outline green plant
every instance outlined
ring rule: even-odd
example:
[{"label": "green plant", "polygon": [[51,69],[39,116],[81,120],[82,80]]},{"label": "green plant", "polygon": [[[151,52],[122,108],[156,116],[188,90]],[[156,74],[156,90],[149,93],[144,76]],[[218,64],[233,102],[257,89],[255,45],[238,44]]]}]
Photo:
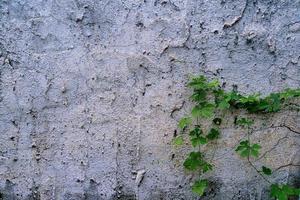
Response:
[{"label": "green plant", "polygon": [[[289,100],[293,98],[300,97],[300,89],[287,89],[281,92],[271,94],[263,98],[260,94],[243,95],[234,90],[230,91],[225,91],[220,85],[219,81],[215,80],[209,81],[203,76],[199,76],[192,78],[187,85],[194,91],[190,98],[195,104],[191,111],[190,115],[185,117],[180,120],[178,126],[180,130],[182,134],[178,136],[174,139],[174,145],[180,145],[184,143],[182,135],[189,132],[189,140],[194,149],[187,157],[183,164],[185,169],[189,171],[197,171],[201,175],[209,171],[213,170],[213,164],[209,162],[201,148],[212,143],[220,137],[220,129],[226,111],[238,110],[242,109],[247,111],[252,114],[264,114],[277,112],[288,105]],[[272,170],[266,166],[262,166],[261,171],[252,163],[252,159],[259,157],[260,153],[261,145],[257,143],[252,143],[250,136],[254,120],[249,118],[241,117],[235,119],[234,124],[247,131],[247,138],[241,141],[235,150],[241,157],[246,159],[250,166],[254,168],[261,177],[270,184],[271,189],[270,196],[280,200],[285,200],[292,195],[300,195],[300,190],[287,185],[280,185],[272,183],[266,178],[272,174]],[[204,194],[209,183],[207,179],[199,179],[192,185],[192,191],[200,196]],[[209,128],[201,124],[200,121],[210,124]]]}]

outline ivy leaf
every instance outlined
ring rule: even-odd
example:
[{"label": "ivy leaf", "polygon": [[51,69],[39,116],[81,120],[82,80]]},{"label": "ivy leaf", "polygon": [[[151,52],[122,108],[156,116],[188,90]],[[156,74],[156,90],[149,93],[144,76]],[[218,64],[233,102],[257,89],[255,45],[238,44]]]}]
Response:
[{"label": "ivy leaf", "polygon": [[187,117],[183,118],[179,121],[178,126],[179,128],[183,130],[183,129],[192,123],[192,119],[190,117]]},{"label": "ivy leaf", "polygon": [[251,146],[248,140],[244,140],[246,141],[241,141],[239,146],[237,147],[235,151],[239,153],[241,157],[247,157],[251,156],[258,157],[259,153],[259,151],[261,148],[262,147],[258,144],[254,144]]},{"label": "ivy leaf", "polygon": [[189,135],[192,137],[196,137],[203,134],[203,131],[199,128],[201,127],[197,126],[195,128],[191,130]]},{"label": "ivy leaf", "polygon": [[255,95],[242,96],[239,98],[239,102],[243,104],[248,104],[255,103],[259,101],[260,94],[253,94]]},{"label": "ivy leaf", "polygon": [[282,189],[279,185],[275,184],[272,184],[271,187],[271,194],[270,196],[275,198],[279,200],[288,200],[288,196],[287,195]]},{"label": "ivy leaf", "polygon": [[215,79],[211,81],[207,84],[208,89],[209,88],[216,88],[220,86],[220,82],[216,79]]},{"label": "ivy leaf", "polygon": [[263,166],[262,167],[262,172],[266,175],[271,175],[272,174],[272,170],[270,168]]},{"label": "ivy leaf", "polygon": [[190,98],[195,102],[202,103],[206,102],[206,100],[207,92],[204,90],[195,90],[191,97]]},{"label": "ivy leaf", "polygon": [[193,192],[198,195],[201,196],[204,194],[205,190],[208,186],[208,181],[205,179],[201,180],[199,180],[194,183],[192,187],[192,192]]},{"label": "ivy leaf", "polygon": [[205,89],[207,85],[207,79],[202,75],[201,75],[197,77],[194,77],[189,81],[188,86],[195,89]]},{"label": "ivy leaf", "polygon": [[223,100],[219,102],[218,107],[220,109],[224,109],[222,110],[229,109],[230,108],[230,104],[225,100]]},{"label": "ivy leaf", "polygon": [[203,134],[202,130],[199,129],[199,127],[194,128],[191,132],[190,130],[190,139],[193,147],[195,147],[202,144],[206,144],[207,143],[207,139],[205,137],[201,136]]},{"label": "ivy leaf", "polygon": [[230,101],[240,101],[238,100],[242,98],[242,95],[241,95],[236,91],[232,91],[228,94],[230,97]]},{"label": "ivy leaf", "polygon": [[201,75],[197,77],[193,77],[188,84],[188,86],[196,90],[200,89],[205,90],[211,89],[219,87],[220,84],[218,80],[216,80],[216,79],[209,82],[207,80],[203,75]]},{"label": "ivy leaf", "polygon": [[295,96],[293,95],[294,91],[290,89],[286,89],[284,92],[280,93],[280,99],[286,100],[289,99],[289,98]]},{"label": "ivy leaf", "polygon": [[204,173],[208,171],[212,170],[213,166],[213,165],[210,164],[203,159],[203,154],[202,156],[201,152],[191,152],[188,157],[183,164],[186,170],[194,171],[201,168]]},{"label": "ivy leaf", "polygon": [[206,162],[204,163],[203,163],[201,167],[204,173],[208,171],[211,171],[213,169],[213,165]]},{"label": "ivy leaf", "polygon": [[292,97],[299,97],[300,95],[300,89],[291,89],[289,88],[283,91],[283,92],[278,95],[280,95],[280,99],[286,100]]},{"label": "ivy leaf", "polygon": [[241,126],[244,127],[249,127],[254,124],[254,121],[250,119],[245,118],[241,118],[237,120],[236,123],[236,124]]},{"label": "ivy leaf", "polygon": [[232,100],[232,96],[231,93],[225,93],[221,94],[221,92],[219,96],[218,96],[219,98],[217,100],[218,104],[218,108],[220,109],[224,109],[222,110],[230,108],[230,103],[228,103]]},{"label": "ivy leaf", "polygon": [[258,157],[259,155],[259,151],[261,148],[262,147],[258,144],[253,144],[251,148],[250,149],[250,154],[255,157]]},{"label": "ivy leaf", "polygon": [[200,137],[191,138],[191,142],[193,147],[194,147],[205,144],[207,143],[207,139],[205,137],[199,136]]},{"label": "ivy leaf", "polygon": [[273,184],[271,186],[271,191],[270,196],[275,198],[279,200],[288,200],[288,197],[291,196],[299,196],[300,194],[300,189],[293,188],[287,185],[283,185]]},{"label": "ivy leaf", "polygon": [[215,107],[214,104],[209,103],[205,103],[205,104],[195,106],[192,110],[191,112],[192,116],[197,117],[209,118],[213,115]]},{"label": "ivy leaf", "polygon": [[184,162],[183,164],[186,169],[192,171],[196,170],[197,169],[202,165],[203,161],[203,155],[199,152],[191,152],[188,157]]},{"label": "ivy leaf", "polygon": [[218,138],[220,134],[219,130],[214,128],[212,128],[207,136],[206,136],[208,140],[213,140]]},{"label": "ivy leaf", "polygon": [[172,142],[175,146],[179,146],[183,145],[184,141],[182,136],[178,136],[174,138]]},{"label": "ivy leaf", "polygon": [[280,95],[278,94],[272,93],[269,97],[269,105],[267,109],[266,110],[266,111],[271,112],[276,112],[280,110],[281,108]]}]

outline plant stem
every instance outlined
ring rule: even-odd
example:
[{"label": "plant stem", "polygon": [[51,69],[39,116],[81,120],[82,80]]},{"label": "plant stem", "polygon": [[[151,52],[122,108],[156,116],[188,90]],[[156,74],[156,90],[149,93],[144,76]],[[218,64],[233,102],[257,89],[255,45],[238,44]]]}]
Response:
[{"label": "plant stem", "polygon": [[[254,169],[266,182],[271,183],[262,173],[261,175],[261,171],[258,170],[255,165],[251,162],[250,158],[250,154],[248,154],[247,159],[248,162],[253,169],[254,167]],[[250,139],[250,127],[248,126],[247,132],[247,136],[249,143],[250,144],[251,144]]]}]

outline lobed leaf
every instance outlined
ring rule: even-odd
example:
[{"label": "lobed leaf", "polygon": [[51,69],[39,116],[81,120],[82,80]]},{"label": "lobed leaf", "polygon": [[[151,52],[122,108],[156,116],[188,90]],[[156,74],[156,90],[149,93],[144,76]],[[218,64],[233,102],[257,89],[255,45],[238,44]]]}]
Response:
[{"label": "lobed leaf", "polygon": [[183,145],[184,141],[182,136],[178,136],[174,138],[172,142],[175,146],[179,146]]},{"label": "lobed leaf", "polygon": [[183,130],[183,129],[192,123],[192,119],[190,117],[187,117],[183,118],[179,121],[178,126],[179,128]]},{"label": "lobed leaf", "polygon": [[205,179],[201,180],[199,180],[194,183],[192,187],[192,192],[193,192],[198,195],[201,196],[204,194],[205,190],[208,186],[208,181]]},{"label": "lobed leaf", "polygon": [[266,175],[271,175],[272,174],[272,170],[270,168],[263,166],[262,167],[262,172]]},{"label": "lobed leaf", "polygon": [[299,189],[291,187],[287,185],[272,184],[271,187],[271,191],[270,196],[275,198],[279,200],[289,200],[287,199],[291,196],[300,196],[300,187]]},{"label": "lobed leaf", "polygon": [[214,113],[215,105],[210,103],[206,103],[202,105],[197,105],[192,109],[191,113],[193,117],[197,117],[208,118],[212,117]]},{"label": "lobed leaf", "polygon": [[244,140],[246,141],[241,141],[239,145],[236,149],[235,151],[239,153],[241,157],[247,157],[251,156],[258,157],[260,152],[258,151],[262,148],[261,147],[259,144],[255,144],[251,145],[248,140]]},{"label": "lobed leaf", "polygon": [[208,140],[213,140],[218,138],[220,134],[219,130],[214,128],[212,128],[207,136],[206,136]]},{"label": "lobed leaf", "polygon": [[203,162],[203,157],[201,153],[199,152],[191,152],[186,160],[185,160],[183,164],[186,169],[192,171],[193,171],[199,168]]}]

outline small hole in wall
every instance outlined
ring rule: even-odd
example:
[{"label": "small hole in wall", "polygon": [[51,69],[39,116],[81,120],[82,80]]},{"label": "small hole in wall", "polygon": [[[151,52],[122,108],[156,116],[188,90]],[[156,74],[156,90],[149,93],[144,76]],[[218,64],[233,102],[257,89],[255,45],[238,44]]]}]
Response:
[{"label": "small hole in wall", "polygon": [[171,159],[172,161],[175,157],[175,154],[172,154]]},{"label": "small hole in wall", "polygon": [[222,88],[225,88],[226,86],[226,82],[223,82],[222,84]]},{"label": "small hole in wall", "polygon": [[174,130],[173,137],[176,137],[177,135],[177,130]]},{"label": "small hole in wall", "polygon": [[144,24],[141,22],[139,22],[135,24],[137,25],[135,26],[140,27],[144,27]]}]

